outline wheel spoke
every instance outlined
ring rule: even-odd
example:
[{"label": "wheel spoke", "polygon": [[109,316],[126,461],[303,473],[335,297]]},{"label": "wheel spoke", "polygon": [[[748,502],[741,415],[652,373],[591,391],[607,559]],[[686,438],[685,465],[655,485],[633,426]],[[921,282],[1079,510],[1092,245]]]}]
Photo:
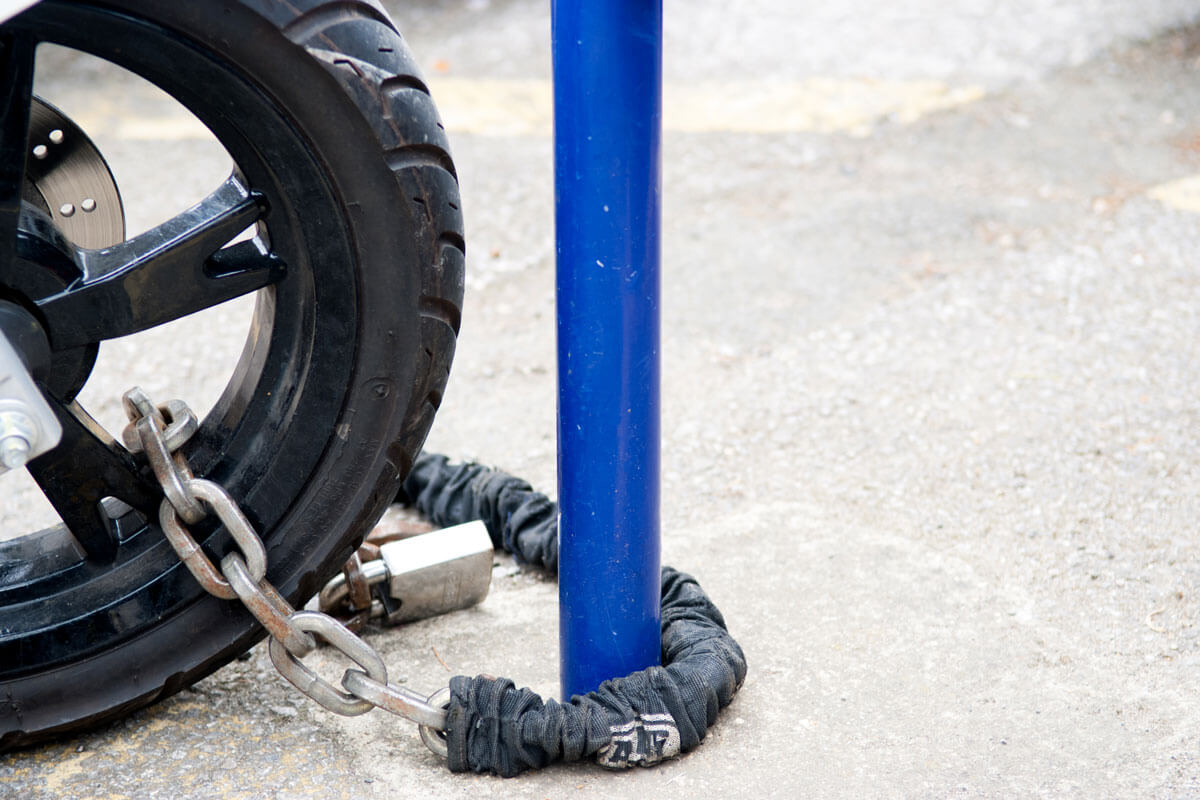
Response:
[{"label": "wheel spoke", "polygon": [[115,497],[153,519],[162,496],[159,488],[143,478],[130,454],[110,437],[77,403],[63,404],[50,400],[63,429],[62,439],[57,447],[28,463],[30,473],[71,532],[92,560],[109,561],[115,556],[118,543],[117,526],[101,505],[106,498]]},{"label": "wheel spoke", "polygon": [[24,177],[33,79],[35,42],[23,35],[13,32],[0,35],[0,270],[4,270],[13,258]]},{"label": "wheel spoke", "polygon": [[154,229],[113,247],[99,250],[76,250],[76,258],[85,275],[63,291],[37,302],[47,320],[52,342],[56,350],[131,334],[205,309],[278,281],[284,273],[283,263],[254,240],[219,249],[264,215],[264,200],[247,189],[235,175],[202,202]]}]

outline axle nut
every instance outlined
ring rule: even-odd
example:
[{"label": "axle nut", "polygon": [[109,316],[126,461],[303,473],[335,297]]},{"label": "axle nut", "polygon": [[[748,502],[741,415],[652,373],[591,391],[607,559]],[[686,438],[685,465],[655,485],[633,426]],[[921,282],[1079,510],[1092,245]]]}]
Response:
[{"label": "axle nut", "polygon": [[6,470],[18,469],[26,464],[38,441],[38,429],[32,416],[22,411],[10,408],[0,411],[0,462]]},{"label": "axle nut", "polygon": [[10,435],[0,440],[0,461],[6,469],[12,470],[23,467],[28,460],[32,449],[30,444],[25,438],[18,435]]}]

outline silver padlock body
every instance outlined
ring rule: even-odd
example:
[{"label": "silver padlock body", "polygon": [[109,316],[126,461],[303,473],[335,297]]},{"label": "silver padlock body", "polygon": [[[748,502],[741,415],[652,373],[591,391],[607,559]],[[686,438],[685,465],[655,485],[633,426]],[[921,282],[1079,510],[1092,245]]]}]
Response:
[{"label": "silver padlock body", "polygon": [[395,623],[412,621],[471,607],[485,599],[490,587],[493,559],[493,547],[486,528],[481,520],[468,523],[384,544],[379,549],[389,575],[389,595],[400,602],[399,611],[389,616],[389,622]]}]

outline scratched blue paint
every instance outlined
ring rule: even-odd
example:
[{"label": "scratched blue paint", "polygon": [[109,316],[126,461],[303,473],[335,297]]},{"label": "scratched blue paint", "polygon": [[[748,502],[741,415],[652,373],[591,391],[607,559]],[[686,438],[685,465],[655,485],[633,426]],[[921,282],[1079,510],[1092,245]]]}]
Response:
[{"label": "scratched blue paint", "polygon": [[659,398],[660,192],[662,0],[552,0],[555,115],[558,378],[558,468],[560,511],[560,648],[563,696],[591,691],[603,681],[660,663]]}]

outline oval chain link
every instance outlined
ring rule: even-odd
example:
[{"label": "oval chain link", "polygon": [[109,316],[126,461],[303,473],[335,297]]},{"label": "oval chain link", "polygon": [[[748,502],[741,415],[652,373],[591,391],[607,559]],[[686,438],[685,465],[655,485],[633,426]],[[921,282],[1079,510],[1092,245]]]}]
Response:
[{"label": "oval chain link", "polygon": [[194,524],[205,517],[204,510],[182,485],[194,476],[181,449],[199,426],[195,415],[182,401],[172,401],[161,408],[154,405],[140,388],[135,388],[124,394],[123,403],[131,421],[123,432],[123,439],[130,452],[144,454],[167,498],[187,523]]},{"label": "oval chain link", "polygon": [[446,710],[431,706],[431,699],[403,687],[388,684],[374,680],[370,675],[356,670],[347,670],[342,679],[342,686],[353,695],[367,700],[374,705],[397,715],[402,716],[423,726],[444,730],[446,725]]},{"label": "oval chain link", "polygon": [[[440,726],[428,725],[419,725],[419,732],[420,738],[427,748],[443,758],[448,758],[448,742],[447,744],[445,716]],[[445,715],[450,703],[451,693],[449,687],[443,687],[432,694],[428,699],[428,704],[435,707]]]},{"label": "oval chain link", "polygon": [[[188,493],[211,508],[241,549],[252,580],[256,583],[264,579],[266,568],[266,556],[263,544],[237,505],[220,485],[203,479],[193,478],[182,483]],[[179,518],[177,511],[168,498],[160,506],[160,525],[175,551],[206,591],[224,599],[237,599],[238,595],[230,584],[217,570]]]},{"label": "oval chain link", "polygon": [[312,636],[295,625],[293,621],[295,610],[265,578],[255,582],[245,561],[239,553],[234,552],[225,556],[221,563],[222,572],[238,597],[255,618],[262,624],[272,638],[280,641],[289,652],[298,658],[302,658],[317,647]]},{"label": "oval chain link", "polygon": [[140,438],[134,430],[134,422],[143,417],[151,417],[163,425],[163,434],[168,450],[173,453],[182,447],[198,428],[198,418],[182,400],[170,400],[161,407],[155,406],[140,387],[136,387],[125,394],[123,398],[123,406],[131,424],[124,429],[122,437],[127,448],[134,453],[142,452],[143,445]]},{"label": "oval chain link", "polygon": [[[122,436],[129,451],[144,454],[164,493],[159,516],[160,526],[177,555],[205,590],[221,599],[240,600],[269,633],[269,656],[280,673],[300,691],[330,711],[353,717],[378,707],[418,723],[422,741],[438,756],[447,757],[445,729],[449,689],[443,688],[426,698],[405,688],[388,683],[386,666],[373,648],[332,617],[317,611],[296,611],[266,578],[266,553],[262,541],[233,498],[218,484],[194,476],[181,449],[198,428],[197,416],[180,400],[157,407],[143,390],[136,387],[125,394],[122,402],[131,421]],[[183,523],[193,525],[209,515],[207,508],[214,512],[240,549],[223,557],[219,572]],[[344,669],[341,691],[307,667],[300,660],[315,649],[315,634],[359,666]]]},{"label": "oval chain link", "polygon": [[[338,689],[308,668],[277,639],[272,638],[269,645],[269,654],[277,670],[299,690],[327,709],[346,716],[354,716],[372,710],[375,706],[369,701]],[[387,684],[387,668],[376,651],[333,618],[320,612],[303,611],[292,614],[291,623],[304,631],[316,634],[366,671],[367,675],[380,683]]]}]

